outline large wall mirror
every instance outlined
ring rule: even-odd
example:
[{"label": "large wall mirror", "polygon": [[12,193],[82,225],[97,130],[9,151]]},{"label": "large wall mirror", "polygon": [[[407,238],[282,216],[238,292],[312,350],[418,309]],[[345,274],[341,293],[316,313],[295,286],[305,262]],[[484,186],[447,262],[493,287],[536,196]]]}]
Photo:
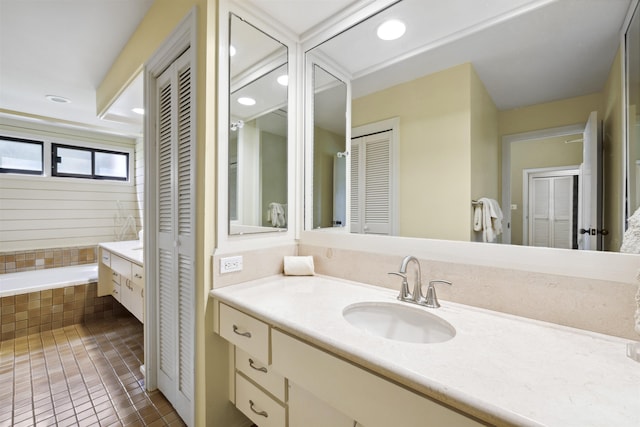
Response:
[{"label": "large wall mirror", "polygon": [[[402,0],[306,52],[339,67],[347,75],[351,89],[351,128],[374,128],[376,136],[385,130],[376,124],[398,123],[386,144],[397,149],[396,166],[383,155],[376,166],[398,182],[395,209],[388,209],[398,227],[369,227],[369,230],[395,230],[379,234],[463,241],[483,241],[486,237],[474,225],[478,199],[496,200],[504,214],[503,231],[494,241],[520,245],[619,251],[625,226],[624,154],[625,150],[623,69],[625,54],[620,36],[633,0],[565,0],[556,2],[520,0],[486,2],[462,1],[443,3],[437,8],[422,0]],[[395,36],[378,33],[388,21],[404,24]],[[330,227],[331,222],[314,222],[313,227]],[[580,247],[581,239],[593,239],[593,244]],[[373,187],[363,197],[381,195]],[[354,174],[350,173],[348,186],[354,189]],[[589,210],[592,219],[581,219]],[[598,143],[603,143],[604,151],[598,151]],[[369,184],[358,177],[360,186]]]},{"label": "large wall mirror", "polygon": [[287,179],[288,117],[288,50],[285,45],[231,12],[229,16],[229,82],[228,181],[229,235],[260,233],[286,230],[288,226],[288,183]]}]

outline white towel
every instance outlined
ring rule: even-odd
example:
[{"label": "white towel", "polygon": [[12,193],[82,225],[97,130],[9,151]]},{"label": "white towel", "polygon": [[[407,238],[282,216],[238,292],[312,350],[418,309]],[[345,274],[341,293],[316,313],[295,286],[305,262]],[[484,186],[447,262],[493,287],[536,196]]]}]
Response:
[{"label": "white towel", "polygon": [[620,252],[637,254],[640,253],[640,207],[628,218],[628,227],[623,236],[623,240],[622,244],[620,248]]},{"label": "white towel", "polygon": [[301,276],[314,275],[314,262],[312,256],[284,256],[284,274],[287,275]]},{"label": "white towel", "polygon": [[275,202],[269,204],[267,211],[267,221],[271,222],[272,226],[280,228],[286,227],[286,207],[287,205]]},{"label": "white towel", "polygon": [[496,241],[497,236],[502,233],[502,226],[503,214],[498,202],[496,200],[488,198],[481,198],[477,201],[482,204],[482,216],[481,227],[483,235],[483,242],[492,242]]}]

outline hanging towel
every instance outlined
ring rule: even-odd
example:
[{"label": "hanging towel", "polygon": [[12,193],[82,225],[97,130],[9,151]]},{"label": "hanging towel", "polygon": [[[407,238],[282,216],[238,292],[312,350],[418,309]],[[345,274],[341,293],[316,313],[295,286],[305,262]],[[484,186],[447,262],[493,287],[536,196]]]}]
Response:
[{"label": "hanging towel", "polygon": [[624,232],[622,244],[620,248],[620,252],[637,254],[640,253],[640,207],[628,218],[628,226],[626,231]]},{"label": "hanging towel", "polygon": [[286,204],[276,203],[278,202],[273,202],[268,205],[267,214],[267,221],[270,222],[273,227],[281,228],[286,226]]},{"label": "hanging towel", "polygon": [[[484,242],[495,242],[497,238],[502,232],[502,226],[503,214],[498,202],[496,200],[488,198],[481,198],[477,201],[481,204],[481,214],[482,212],[481,226],[482,234]],[[475,220],[475,211],[474,213],[474,222]],[[474,223],[474,230],[475,228],[475,221]]]}]

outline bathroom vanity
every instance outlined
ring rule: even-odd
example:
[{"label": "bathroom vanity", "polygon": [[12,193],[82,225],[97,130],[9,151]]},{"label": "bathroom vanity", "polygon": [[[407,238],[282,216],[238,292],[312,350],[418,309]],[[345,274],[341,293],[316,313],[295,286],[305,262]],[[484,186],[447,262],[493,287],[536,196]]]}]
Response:
[{"label": "bathroom vanity", "polygon": [[[555,426],[635,426],[640,425],[640,365],[624,355],[628,340],[443,301],[440,309],[428,309],[397,301],[397,292],[364,284],[326,276],[302,277],[273,276],[211,291],[215,303],[214,330],[233,345],[230,398],[241,411],[259,426],[415,426],[436,425],[459,426],[482,425]],[[453,328],[452,336],[429,342],[408,342],[402,336],[381,337],[378,330],[364,331],[347,320],[345,314],[361,306],[390,307],[400,313],[406,310],[422,311]]]},{"label": "bathroom vanity", "polygon": [[99,265],[98,296],[111,295],[118,301],[139,320],[144,323],[144,276],[142,243],[139,240],[99,243]]}]

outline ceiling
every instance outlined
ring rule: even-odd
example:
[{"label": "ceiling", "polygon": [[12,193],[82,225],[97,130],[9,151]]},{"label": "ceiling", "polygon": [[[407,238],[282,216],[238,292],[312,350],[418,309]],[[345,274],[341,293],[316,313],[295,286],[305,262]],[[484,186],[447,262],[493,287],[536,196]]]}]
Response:
[{"label": "ceiling", "polygon": [[[401,13],[409,27],[403,39],[381,48],[369,43],[379,43],[368,35],[378,16],[360,28],[365,32],[339,37],[356,37],[349,41],[351,48],[344,51],[344,39],[337,38],[320,48],[352,76],[354,97],[470,60],[500,109],[504,109],[602,90],[619,42],[619,33],[631,0],[433,0],[405,0],[396,7],[389,8],[386,13]],[[106,116],[117,121],[102,120],[96,117],[95,91],[153,1],[147,0],[0,0],[0,113],[14,112],[133,135],[141,132],[141,118],[128,113],[130,101],[121,105],[115,104]],[[386,0],[240,0],[246,5],[260,10],[279,22],[293,34],[307,34],[321,28],[334,14]],[[125,96],[141,100],[142,82],[140,78]],[[69,104],[52,103],[45,95],[58,95],[72,100]],[[541,81],[548,83],[548,89],[540,86]]]},{"label": "ceiling", "polygon": [[[0,112],[26,114],[36,118],[51,118],[56,121],[78,126],[88,126],[95,129],[124,134],[135,135],[141,132],[142,117],[127,112],[127,123],[102,120],[96,117],[96,90],[120,52],[152,4],[152,0],[0,0]],[[45,95],[53,95],[69,99],[71,103],[55,103],[46,99]],[[142,102],[142,87],[140,82],[139,102]]]}]

